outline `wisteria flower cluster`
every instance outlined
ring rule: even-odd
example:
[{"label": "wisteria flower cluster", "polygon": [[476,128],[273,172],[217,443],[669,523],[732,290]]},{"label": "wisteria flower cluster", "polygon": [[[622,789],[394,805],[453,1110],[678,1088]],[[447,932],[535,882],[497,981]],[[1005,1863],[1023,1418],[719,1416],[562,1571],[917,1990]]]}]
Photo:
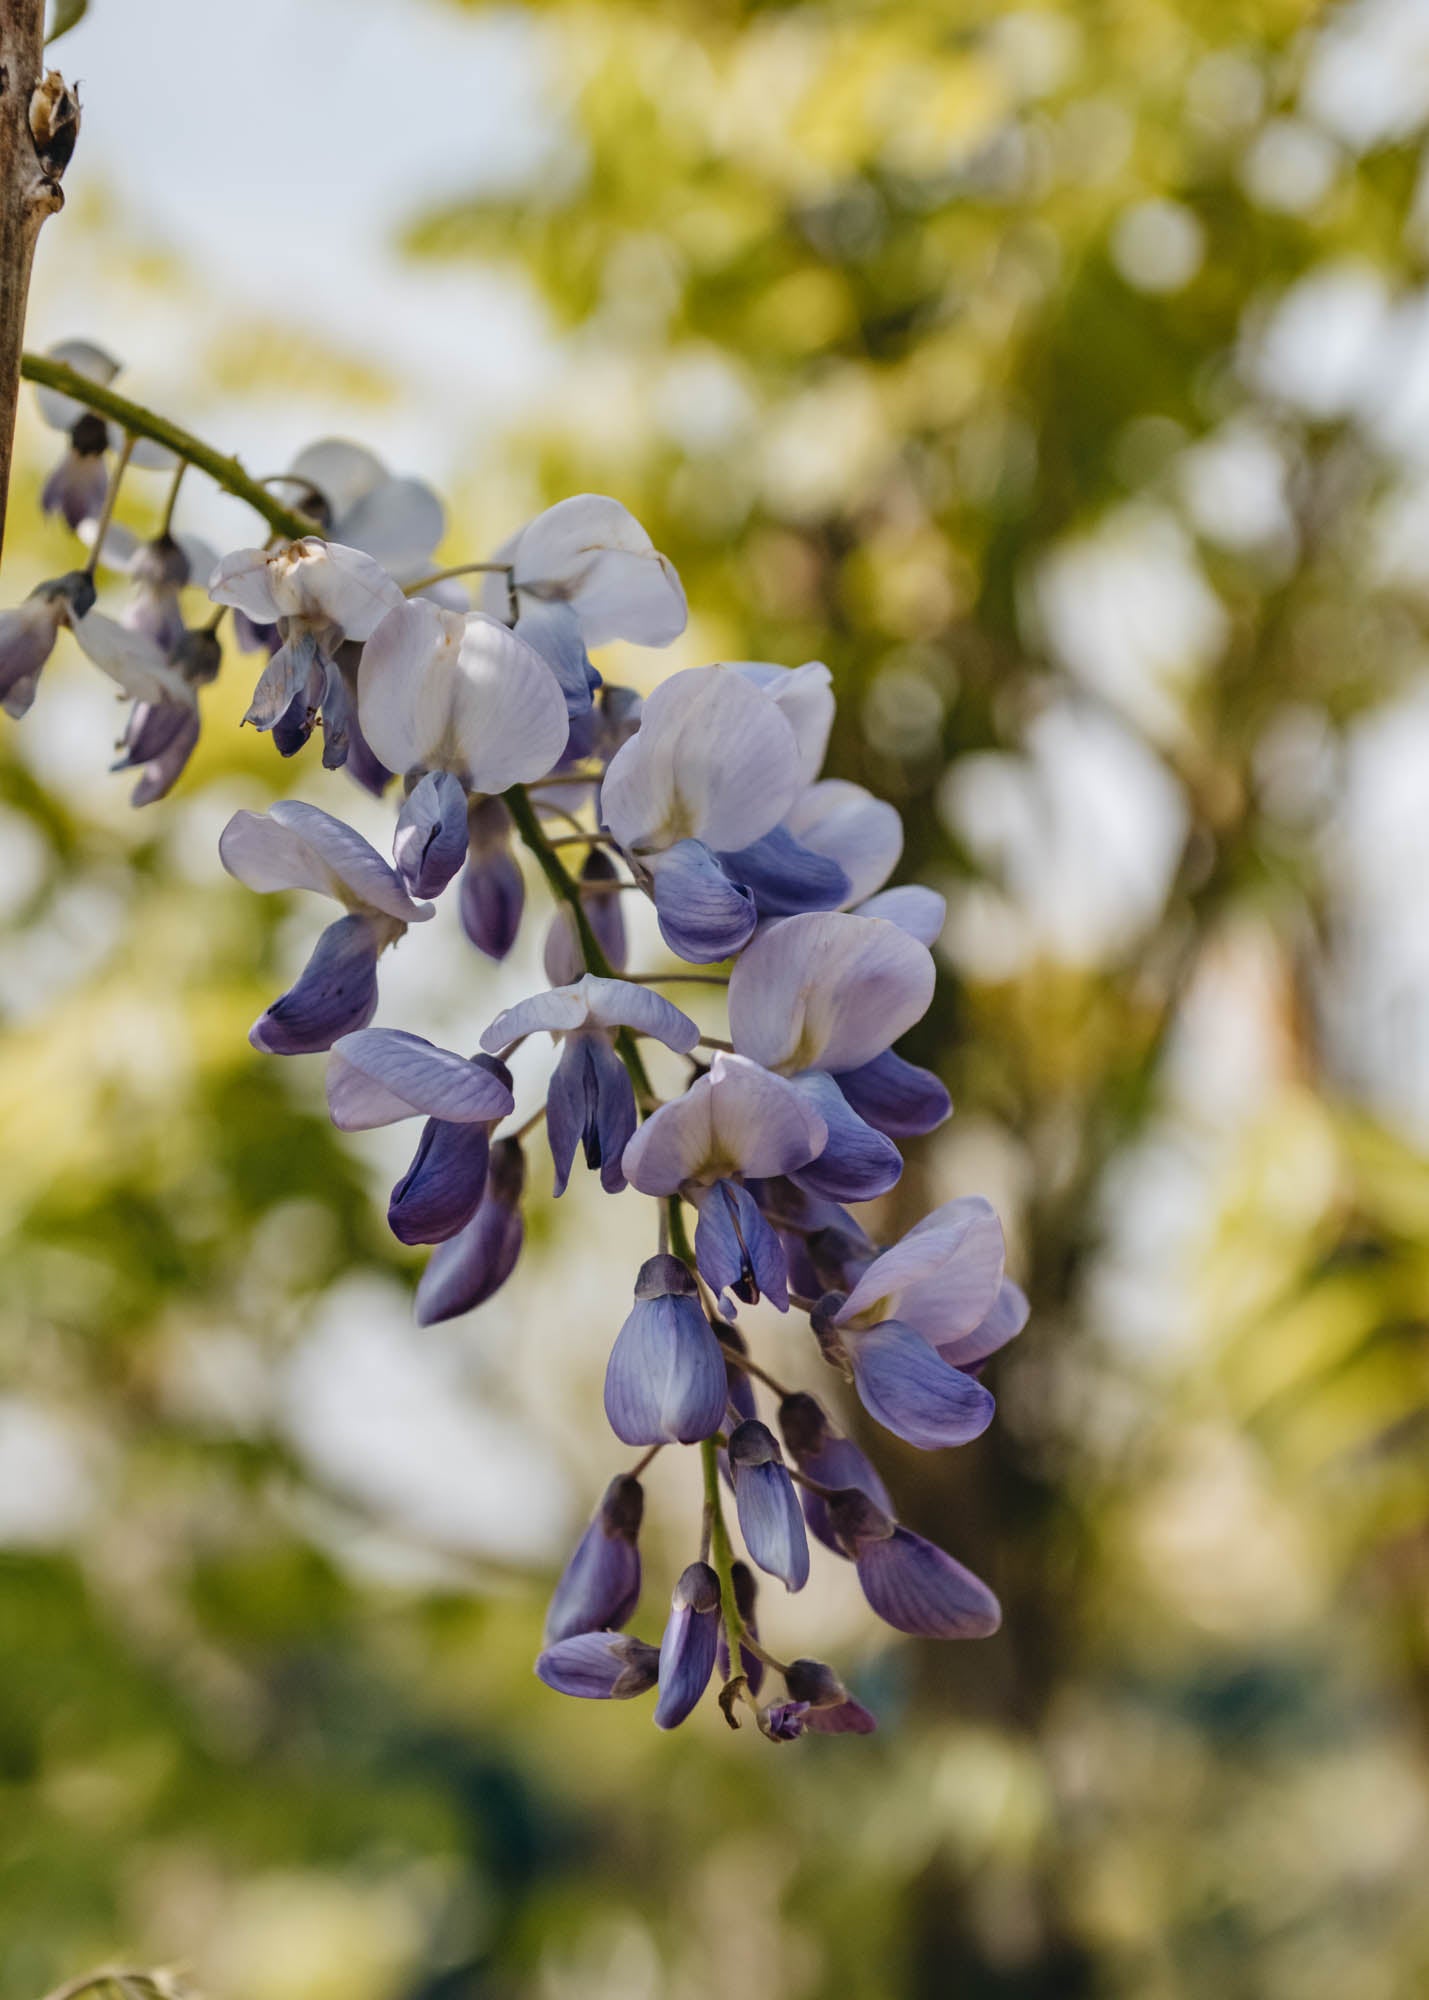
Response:
[{"label": "wisteria flower cluster", "polygon": [[[747,1706],[768,1739],[871,1730],[875,1721],[824,1662],[777,1659],[760,1641],[756,1571],[797,1593],[810,1577],[810,1537],[853,1566],[871,1609],[898,1631],[929,1638],[985,1637],[1000,1623],[996,1597],[952,1556],[904,1525],[874,1464],[814,1395],[787,1387],[752,1355],[737,1313],[759,1301],[807,1316],[813,1346],[882,1428],[923,1451],[963,1445],[986,1429],[995,1407],[980,1373],[1028,1317],[992,1207],[979,1197],[946,1202],[894,1243],[879,1245],[853,1211],[899,1181],[903,1140],[933,1131],[951,1112],[944,1085],[894,1047],[931,1003],[943,899],[925,887],[885,887],[902,850],[898,813],[853,783],[820,777],[835,707],[823,664],[725,663],[673,672],[646,698],[603,682],[590,653],[614,638],[660,648],[684,631],[687,607],[676,571],[617,500],[585,494],[551,506],[482,563],[432,569],[445,518],[434,494],[347,443],[311,446],[286,474],[311,530],[202,561],[215,616],[187,629],[177,599],[203,553],[172,529],[143,544],[116,534],[112,498],[135,446],[84,404],[49,393],[44,413],[69,439],[43,497],[89,543],[91,561],[0,616],[0,696],[20,715],[62,624],[134,700],[121,761],[143,768],[136,803],[169,789],[198,737],[197,689],[218,670],[220,619],[262,660],[246,719],[291,757],[320,730],[323,763],[399,800],[390,861],[333,813],[294,799],[232,817],[219,843],[224,867],[257,893],[311,890],[339,907],[298,979],[255,1022],[250,1040],[274,1056],[325,1054],[329,1112],[343,1131],[421,1121],[415,1148],[387,1209],[397,1239],[432,1249],[415,1298],[423,1326],[478,1308],[508,1280],[521,1254],[527,1149],[542,1124],[558,1198],[580,1155],[605,1192],[651,1198],[650,1246],[605,1368],[604,1409],[611,1432],[639,1457],[613,1477],[555,1589],[536,1673],[557,1692],[602,1700],[653,1693],[658,1726],[682,1723],[718,1676],[729,1721]],[[378,1024],[380,959],[445,897],[476,951],[498,961],[511,952],[526,912],[518,837],[554,894],[543,947],[547,986],[494,1016],[470,1056]],[[701,1452],[705,1507],[658,1643],[627,1631],[642,1602],[643,1473],[672,1445]],[[518,1127],[508,1057],[533,1035],[554,1051],[543,1107]],[[674,966],[631,971],[622,900],[648,896]],[[716,1039],[657,988],[691,982],[724,991],[728,1033]],[[115,620],[94,609],[99,562],[127,571],[132,593]],[[104,387],[115,364],[78,343],[66,355]],[[680,1087],[657,1093],[645,1058],[655,1044]],[[475,606],[456,578],[481,576]],[[744,1556],[725,1521],[728,1490]]]}]

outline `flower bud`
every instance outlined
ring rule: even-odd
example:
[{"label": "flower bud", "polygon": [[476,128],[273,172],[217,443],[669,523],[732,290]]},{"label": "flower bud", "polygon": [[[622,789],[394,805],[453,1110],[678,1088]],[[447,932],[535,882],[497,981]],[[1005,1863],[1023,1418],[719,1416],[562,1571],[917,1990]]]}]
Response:
[{"label": "flower bud", "polygon": [[[821,1406],[812,1396],[796,1392],[780,1404],[779,1421],[786,1445],[801,1472],[825,1487],[859,1489],[879,1508],[892,1516],[893,1504],[875,1467],[855,1442],[836,1433]],[[830,1523],[826,1497],[805,1487],[800,1496],[806,1524],[819,1541],[839,1554],[844,1554]]]},{"label": "flower bud", "polygon": [[808,1658],[800,1658],[790,1663],[784,1677],[791,1699],[807,1703],[811,1707],[833,1706],[848,1699],[847,1690],[838,1675],[825,1663]]},{"label": "flower bud", "polygon": [[809,1553],[805,1525],[796,1491],[772,1433],[758,1419],[741,1422],[729,1439],[728,1454],[741,1532],[752,1560],[766,1572],[779,1576],[792,1593],[802,1588],[809,1576]]},{"label": "flower bud", "polygon": [[550,1646],[537,1657],[536,1676],[555,1691],[580,1698],[625,1700],[645,1692],[656,1684],[662,1657],[655,1647],[628,1635],[595,1631],[569,1637]]},{"label": "flower bud", "polygon": [[644,1495],[639,1481],[629,1474],[619,1474],[610,1483],[595,1516],[586,1529],[555,1590],[546,1617],[545,1638],[548,1646],[578,1633],[623,1626],[634,1611],[640,1594],[641,1572],[638,1539],[643,1513]]},{"label": "flower bud", "polygon": [[25,714],[33,700],[38,678],[54,647],[60,626],[72,615],[83,618],[94,605],[96,592],[92,579],[83,571],[74,571],[40,584],[20,606],[0,612],[0,705],[15,719]]},{"label": "flower bud", "polygon": [[868,1734],[875,1730],[876,1722],[871,1713],[851,1697],[838,1675],[823,1662],[802,1658],[791,1663],[784,1676],[790,1698],[808,1704],[803,1726],[806,1731],[824,1734]]},{"label": "flower bud", "polygon": [[459,781],[448,772],[429,772],[420,778],[403,803],[394,836],[393,855],[398,872],[413,897],[432,898],[443,890],[462,865],[468,854],[468,820],[466,795]]},{"label": "flower bud", "polygon": [[510,817],[500,798],[473,799],[468,812],[468,860],[459,891],[459,914],[468,940],[487,956],[499,961],[507,956],[514,945],[524,908],[524,880],[509,847]]},{"label": "flower bud", "polygon": [[809,1712],[806,1702],[789,1701],[773,1705],[758,1715],[760,1731],[771,1741],[780,1742],[797,1740],[804,1732]]},{"label": "flower bud", "polygon": [[720,1585],[714,1570],[703,1561],[690,1564],[678,1579],[659,1655],[660,1692],[654,1719],[658,1727],[669,1729],[683,1722],[698,1702],[708,1684],[715,1665],[720,1617]]},{"label": "flower bud", "polygon": [[605,1380],[605,1409],[613,1430],[626,1444],[693,1443],[715,1434],[723,1423],[727,1397],[725,1363],[719,1343],[698,1301],[693,1276],[680,1259],[661,1254],[646,1261],[637,1277],[634,1307],[621,1328],[610,1357]]},{"label": "flower bud", "polygon": [[429,1325],[460,1315],[484,1303],[507,1281],[518,1260],[524,1233],[520,1205],[525,1179],[524,1155],[518,1141],[504,1138],[491,1145],[485,1194],[471,1220],[457,1235],[437,1246],[418,1285],[415,1311],[418,1325]]}]

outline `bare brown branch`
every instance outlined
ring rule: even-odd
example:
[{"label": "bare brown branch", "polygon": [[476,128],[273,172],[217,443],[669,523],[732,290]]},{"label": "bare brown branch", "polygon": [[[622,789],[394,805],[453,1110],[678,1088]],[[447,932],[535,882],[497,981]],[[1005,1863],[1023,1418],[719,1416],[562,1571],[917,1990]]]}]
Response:
[{"label": "bare brown branch", "polygon": [[79,103],[57,72],[45,73],[43,57],[44,0],[0,0],[0,548],[3,544],[26,306],[35,242],[43,220],[62,206],[61,178],[73,149],[79,121]]}]

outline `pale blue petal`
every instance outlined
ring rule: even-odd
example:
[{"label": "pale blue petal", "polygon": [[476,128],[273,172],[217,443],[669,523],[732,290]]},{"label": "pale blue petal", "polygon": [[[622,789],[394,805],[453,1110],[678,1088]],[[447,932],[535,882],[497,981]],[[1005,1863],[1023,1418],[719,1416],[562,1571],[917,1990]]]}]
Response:
[{"label": "pale blue petal", "polygon": [[845,1337],[857,1392],[866,1410],[887,1429],[920,1449],[933,1450],[965,1444],[982,1433],[991,1421],[995,1406],[991,1394],[971,1377],[948,1365],[911,1326],[891,1321]]},{"label": "pale blue petal", "polygon": [[888,1539],[862,1542],[856,1558],[857,1576],[871,1607],[886,1623],[911,1636],[946,1639],[987,1637],[997,1631],[1002,1619],[997,1599],[984,1583],[947,1553],[906,1528],[898,1527]]},{"label": "pale blue petal", "polygon": [[457,1123],[492,1122],[510,1114],[514,1107],[508,1071],[488,1056],[470,1060],[402,1030],[372,1028],[346,1037],[332,1050],[327,1073],[328,1104],[334,1123],[344,1130],[363,1130],[422,1114]]}]

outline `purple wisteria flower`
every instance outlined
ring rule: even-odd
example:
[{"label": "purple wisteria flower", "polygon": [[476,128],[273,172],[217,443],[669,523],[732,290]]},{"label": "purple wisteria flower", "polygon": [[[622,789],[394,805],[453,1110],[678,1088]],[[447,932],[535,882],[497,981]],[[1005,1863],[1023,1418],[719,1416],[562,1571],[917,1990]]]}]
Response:
[{"label": "purple wisteria flower", "polygon": [[445,530],[445,510],[437,494],[422,479],[393,474],[368,448],[346,439],[324,438],[304,448],[290,463],[287,478],[277,483],[296,488],[296,504],[313,519],[327,539],[370,555],[399,584],[414,582],[432,569],[435,551]]},{"label": "purple wisteria flower", "polygon": [[854,1563],[863,1593],[878,1616],[896,1629],[914,1636],[943,1639],[988,1637],[1001,1626],[1001,1609],[995,1596],[975,1575],[937,1546],[899,1524],[859,1490],[834,1494],[829,1502],[829,1518],[841,1546]]},{"label": "purple wisteria flower", "polygon": [[671,1729],[685,1721],[703,1695],[715,1668],[721,1605],[719,1577],[706,1562],[690,1563],[676,1584],[659,1654],[659,1692],[654,1719],[658,1728]]},{"label": "purple wisteria flower", "polygon": [[636,1280],[635,1301],[611,1351],[605,1379],[605,1410],[612,1429],[623,1442],[634,1446],[697,1442],[716,1434],[724,1421],[727,1397],[725,1360],[721,1346],[699,1302],[695,1280],[683,1260],[661,1253],[645,1261]]},{"label": "purple wisteria flower", "polygon": [[649,1691],[658,1682],[662,1651],[630,1635],[613,1632],[591,1632],[566,1637],[547,1647],[538,1657],[534,1668],[538,1677],[555,1691],[578,1698],[625,1700]]},{"label": "purple wisteria flower", "polygon": [[[614,864],[601,848],[592,848],[582,867],[579,880],[582,911],[608,964],[618,973],[626,968],[628,943],[621,907],[620,880]],[[552,986],[572,985],[584,972],[584,953],[571,907],[563,902],[552,915],[543,950],[544,969]]]},{"label": "purple wisteria flower", "polygon": [[947,1203],[869,1265],[847,1297],[829,1293],[814,1313],[814,1326],[829,1356],[847,1364],[866,1410],[887,1428],[916,1446],[929,1450],[967,1442],[985,1429],[993,1414],[993,1400],[981,1384],[944,1356],[984,1324],[998,1299],[1003,1279],[1003,1233],[989,1204],[977,1197]]},{"label": "purple wisteria flower", "polygon": [[741,949],[753,933],[758,915],[753,892],[731,880],[716,857],[722,851],[745,847],[774,830],[800,787],[800,753],[796,734],[776,700],[731,668],[706,667],[674,674],[645,701],[639,729],[611,760],[600,795],[604,822],[649,883],[664,940],[678,956],[697,963],[716,962]]},{"label": "purple wisteria flower", "polygon": [[458,892],[461,923],[470,942],[483,954],[499,962],[508,955],[516,941],[525,905],[525,881],[511,850],[511,821],[506,807],[498,797],[481,797],[470,800],[467,815],[468,838],[467,863]]},{"label": "purple wisteria flower", "polygon": [[364,647],[358,677],[358,712],[364,735],[380,761],[398,773],[450,771],[470,793],[496,793],[547,774],[560,755],[568,733],[566,704],[555,675],[541,655],[505,625],[482,614],[449,611],[425,599],[400,600],[380,619]]},{"label": "purple wisteria flower", "polygon": [[167,795],[183,771],[200,737],[200,720],[197,707],[167,700],[156,703],[137,702],[131,711],[119,746],[121,754],[110,767],[111,771],[138,769],[141,776],[131,796],[131,803],[139,808]]},{"label": "purple wisteria flower", "polygon": [[[726,875],[752,893],[760,920],[808,911],[843,907],[852,893],[850,878],[837,858],[821,854],[799,840],[786,819],[761,838],[719,856]],[[769,663],[737,662],[727,668],[766,692],[779,708],[795,734],[801,788],[808,788],[817,777],[826,751],[835,710],[830,671],[819,661],[791,669]]]},{"label": "purple wisteria flower", "polygon": [[805,1707],[804,1728],[815,1733],[836,1734],[870,1734],[876,1729],[876,1720],[867,1709],[851,1698],[839,1677],[824,1662],[802,1658],[792,1661],[785,1673],[786,1686],[793,1701]]},{"label": "purple wisteria flower", "polygon": [[415,1303],[416,1323],[425,1327],[461,1315],[485,1303],[510,1277],[517,1264],[525,1235],[521,1206],[525,1177],[525,1157],[517,1140],[504,1137],[490,1146],[485,1190],[474,1215],[458,1233],[436,1247],[418,1284]]},{"label": "purple wisteria flower", "polygon": [[599,1506],[564,1571],[548,1607],[544,1634],[547,1647],[578,1633],[621,1628],[634,1613],[641,1591],[641,1565],[638,1542],[645,1498],[638,1478],[621,1473],[610,1482]]},{"label": "purple wisteria flower", "polygon": [[244,720],[264,732],[290,720],[301,738],[300,722],[319,717],[324,733],[324,763],[338,767],[346,760],[350,697],[337,655],[343,641],[366,641],[387,613],[404,605],[401,590],[379,563],[359,549],[309,536],[273,549],[243,549],[223,558],[208,581],[211,600],[243,612],[257,624],[275,624],[281,641],[262,672]]},{"label": "purple wisteria flower", "polygon": [[774,1437],[765,1425],[756,1419],[742,1422],[729,1437],[728,1455],[740,1528],[751,1559],[766,1572],[780,1577],[790,1592],[801,1590],[808,1579],[810,1560],[804,1519],[797,1494]]},{"label": "purple wisteria flower", "polygon": [[574,982],[533,996],[504,1011],[483,1033],[481,1045],[491,1053],[506,1052],[531,1033],[548,1032],[562,1050],[547,1093],[547,1127],[555,1174],[555,1195],[564,1193],[577,1145],[582,1144],[588,1168],[600,1171],[604,1190],[617,1193],[626,1185],[621,1156],[638,1123],[631,1075],[615,1049],[615,1037],[622,1029],[655,1039],[678,1053],[688,1053],[700,1039],[695,1022],[649,988],[588,974]]},{"label": "purple wisteria flower", "polygon": [[742,955],[731,974],[729,996],[730,1035],[738,1052],[791,1079],[827,1126],[827,1140],[819,1156],[789,1174],[807,1192],[841,1202],[871,1199],[893,1187],[902,1171],[902,1156],[891,1138],[861,1117],[836,1080],[840,1073],[864,1069],[886,1053],[891,1042],[921,1017],[931,1000],[936,975],[929,951],[896,926],[879,919],[836,913],[799,915],[768,925]]},{"label": "purple wisteria flower", "polygon": [[393,853],[397,871],[413,898],[430,898],[439,895],[466,861],[468,850],[468,799],[460,782],[447,771],[430,771],[419,778],[403,802],[394,836]]},{"label": "purple wisteria flower", "polygon": [[41,583],[20,606],[0,612],[0,706],[16,720],[27,713],[33,701],[41,671],[51,656],[60,628],[74,618],[83,618],[95,603],[95,585],[87,572],[75,571]]},{"label": "purple wisteria flower", "polygon": [[514,1110],[509,1070],[484,1053],[470,1061],[401,1030],[365,1029],[344,1036],[332,1048],[327,1069],[327,1097],[334,1124],[345,1130],[369,1129],[425,1114],[426,1121],[412,1165],[393,1190],[388,1213],[389,1227],[404,1244],[440,1243],[456,1235],[473,1219],[485,1195],[492,1128]]},{"label": "purple wisteria flower", "polygon": [[[837,1433],[817,1399],[801,1391],[783,1397],[778,1412],[781,1432],[792,1459],[800,1471],[819,1486],[834,1490],[859,1489],[881,1509],[892,1514],[893,1502],[871,1459],[851,1440]],[[800,1495],[807,1528],[827,1547],[837,1553],[844,1553],[829,1521],[826,1495],[805,1485]]]},{"label": "purple wisteria flower", "polygon": [[787,1174],[823,1152],[828,1134],[824,1120],[792,1084],[742,1056],[719,1053],[708,1073],[648,1118],[625,1148],[623,1163],[626,1180],[644,1193],[667,1196],[679,1193],[700,1210],[694,1249],[700,1273],[718,1296],[727,1290],[750,1303],[763,1294],[781,1310],[787,1310],[787,1269],[783,1246],[739,1177]]},{"label": "purple wisteria flower", "polygon": [[668,645],[684,631],[688,615],[683,589],[672,565],[654,547],[649,535],[621,503],[607,496],[585,494],[559,502],[531,521],[496,552],[493,563],[510,565],[507,573],[487,576],[480,597],[483,611],[507,623],[545,658],[557,675],[573,717],[589,713],[600,678],[589,662],[588,649],[619,639],[654,648]]},{"label": "purple wisteria flower", "polygon": [[376,965],[381,952],[403,935],[409,924],[431,918],[432,905],[411,900],[394,871],[360,834],[323,811],[297,801],[280,801],[262,815],[240,810],[229,821],[220,840],[219,855],[228,872],[261,894],[302,887],[333,897],[349,912],[323,933],[304,972],[292,989],[271,1005],[249,1033],[255,1048],[284,1055],[326,1051],[342,1035],[367,1025],[377,1005]]},{"label": "purple wisteria flower", "polygon": [[[36,391],[42,421],[67,437],[67,447],[47,477],[40,497],[43,514],[57,514],[75,531],[86,521],[97,520],[103,510],[109,482],[107,456],[113,442],[107,423],[75,398],[46,387]],[[58,343],[47,350],[49,358],[66,364],[105,388],[120,371],[121,364],[103,349],[83,339]]]}]

